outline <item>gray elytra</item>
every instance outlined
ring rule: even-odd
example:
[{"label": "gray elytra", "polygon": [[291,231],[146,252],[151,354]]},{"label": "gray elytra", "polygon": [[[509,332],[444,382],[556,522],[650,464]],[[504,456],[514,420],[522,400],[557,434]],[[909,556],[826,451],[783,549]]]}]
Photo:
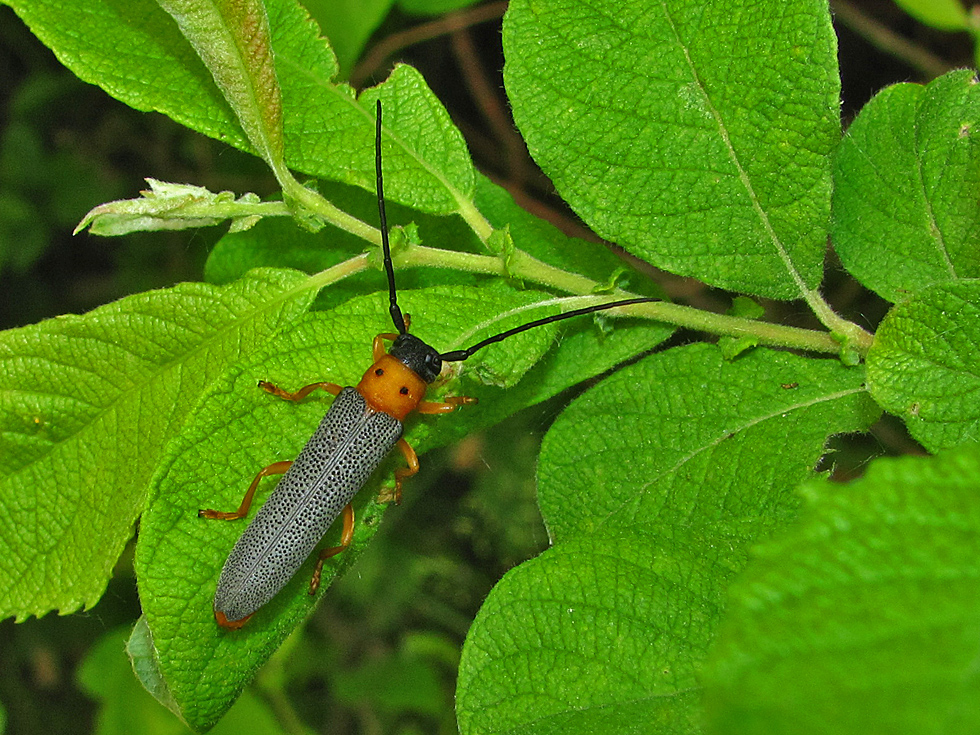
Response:
[{"label": "gray elytra", "polygon": [[223,567],[214,600],[214,610],[230,621],[242,621],[270,601],[292,577],[313,551],[328,529],[382,461],[394,447],[402,432],[402,423],[391,416],[371,409],[355,388],[347,387],[339,393],[314,434],[235,545]]}]

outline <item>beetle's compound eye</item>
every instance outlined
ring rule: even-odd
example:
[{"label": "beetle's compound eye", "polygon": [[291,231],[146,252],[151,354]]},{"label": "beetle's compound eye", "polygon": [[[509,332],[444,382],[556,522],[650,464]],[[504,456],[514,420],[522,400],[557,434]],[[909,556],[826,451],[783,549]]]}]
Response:
[{"label": "beetle's compound eye", "polygon": [[384,370],[381,368],[377,368],[375,371],[375,375],[380,377],[380,376],[384,375]]},{"label": "beetle's compound eye", "polygon": [[401,395],[408,395],[409,393],[409,388],[406,386],[402,386],[399,391]]},{"label": "beetle's compound eye", "polygon": [[425,356],[425,361],[432,371],[437,375],[442,370],[442,362],[438,354],[434,353],[430,353]]}]

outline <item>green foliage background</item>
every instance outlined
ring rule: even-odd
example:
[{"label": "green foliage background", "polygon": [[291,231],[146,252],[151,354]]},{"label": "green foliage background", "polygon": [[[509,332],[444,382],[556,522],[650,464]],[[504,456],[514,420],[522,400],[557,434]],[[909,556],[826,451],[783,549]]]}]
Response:
[{"label": "green foliage background", "polygon": [[[358,497],[355,546],[326,569],[317,614],[304,571],[243,630],[232,635],[213,625],[211,601],[220,565],[241,529],[196,518],[199,507],[233,507],[257,467],[296,455],[330,399],[286,405],[253,388],[260,378],[291,387],[324,378],[349,385],[363,371],[372,335],[389,329],[372,224],[374,101],[384,100],[386,185],[403,303],[416,333],[446,351],[556,309],[555,295],[661,295],[660,288],[594,243],[568,237],[518,208],[503,189],[477,173],[460,131],[418,70],[397,65],[383,83],[359,94],[342,80],[388,4],[351,9],[313,6],[340,58],[293,0],[228,4],[15,1],[9,5],[69,69],[137,110],[152,110],[262,160],[277,179],[254,186],[248,162],[228,177],[213,169],[211,190],[282,192],[267,202],[181,189],[93,215],[91,231],[190,227],[231,217],[235,225],[210,251],[206,264],[187,256],[155,286],[202,268],[207,283],[181,283],[1,334],[0,611],[17,619],[83,610],[107,631],[77,672],[79,690],[101,703],[93,727],[104,732],[185,728],[134,687],[129,666],[152,695],[197,731],[351,731],[500,733],[635,732],[953,732],[976,727],[977,469],[980,426],[977,85],[969,70],[887,88],[862,109],[841,140],[836,37],[826,3],[579,2],[513,0],[503,21],[504,87],[529,152],[580,220],[639,260],[712,287],[767,299],[765,311],[743,298],[727,314],[665,302],[635,308],[632,319],[538,329],[479,353],[438,390],[478,397],[479,407],[409,424],[407,438],[422,453],[471,436],[456,462],[494,465],[465,495],[418,477],[405,508],[390,512],[377,498],[393,462]],[[27,166],[41,148],[27,121],[58,86],[43,76],[23,85],[3,142],[3,267],[26,270],[72,208],[36,198],[134,192],[71,153],[56,160],[49,181]],[[843,486],[828,481],[833,437],[867,431],[885,409],[932,455],[872,462],[864,478]],[[827,237],[845,269],[888,313],[871,335],[828,304]],[[0,731],[51,730],[58,710],[42,713],[37,692],[12,679],[0,687]],[[13,629],[5,664],[42,675],[46,636],[61,622],[48,617]],[[778,316],[787,299],[801,300],[813,315],[805,330]],[[722,337],[717,345],[678,338],[654,352],[679,326]],[[436,14],[463,4],[406,2],[394,12]],[[939,27],[960,28],[955,3],[936,16],[908,10]],[[116,627],[134,619],[133,573],[143,614],[131,633]],[[548,426],[539,454],[527,427]],[[33,226],[31,207],[45,213],[47,227]],[[482,445],[478,433],[504,422]]]}]

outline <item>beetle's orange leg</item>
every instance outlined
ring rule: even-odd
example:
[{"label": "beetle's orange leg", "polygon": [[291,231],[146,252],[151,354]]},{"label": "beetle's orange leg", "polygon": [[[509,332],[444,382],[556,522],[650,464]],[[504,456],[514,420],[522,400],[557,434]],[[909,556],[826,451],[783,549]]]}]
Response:
[{"label": "beetle's orange leg", "polygon": [[321,576],[322,570],[325,560],[346,550],[352,544],[354,533],[354,522],[355,518],[352,505],[348,503],[343,510],[344,522],[340,544],[339,546],[323,549],[319,553],[318,560],[311,579],[309,589],[309,595],[315,594],[320,585]]},{"label": "beetle's orange leg", "polygon": [[[376,336],[373,343],[373,361],[376,362],[382,358],[387,352],[382,340],[393,341],[400,335],[393,333],[383,333]],[[410,329],[411,315],[406,313],[403,316],[406,332]]]},{"label": "beetle's orange leg", "polygon": [[378,335],[374,338],[373,345],[373,361],[376,362],[380,360],[383,356],[387,354],[387,350],[384,344],[384,340],[392,341],[398,337],[398,335],[393,333],[383,333]]},{"label": "beetle's orange leg", "polygon": [[395,470],[395,486],[393,490],[386,488],[379,494],[378,501],[382,503],[394,501],[396,504],[400,504],[402,493],[401,488],[402,480],[415,474],[419,471],[419,463],[417,455],[413,448],[402,438],[396,443],[402,453],[408,465],[407,467],[399,468]]},{"label": "beetle's orange leg", "polygon": [[197,516],[209,519],[234,520],[246,517],[258,485],[262,478],[273,475],[283,474],[288,470],[293,461],[289,460],[273,463],[259,471],[250,485],[238,509],[231,512],[223,512],[210,509],[200,509]]},{"label": "beetle's orange leg", "polygon": [[439,414],[451,412],[460,406],[479,403],[477,399],[473,397],[463,396],[453,396],[444,398],[444,402],[435,402],[421,401],[416,408],[417,412],[423,414]]},{"label": "beetle's orange leg", "polygon": [[306,397],[315,390],[322,389],[336,396],[341,392],[342,387],[334,383],[326,382],[319,382],[305,386],[294,392],[287,391],[267,381],[259,381],[258,386],[267,392],[284,400],[299,401]]}]

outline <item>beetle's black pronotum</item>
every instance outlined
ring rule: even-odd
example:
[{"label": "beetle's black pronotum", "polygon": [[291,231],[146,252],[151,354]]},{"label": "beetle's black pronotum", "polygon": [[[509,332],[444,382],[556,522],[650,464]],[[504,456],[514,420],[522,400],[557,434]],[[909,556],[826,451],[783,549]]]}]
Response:
[{"label": "beetle's black pronotum", "polygon": [[[423,401],[427,386],[439,376],[443,362],[462,361],[484,347],[531,328],[564,319],[622,306],[653,301],[649,298],[636,298],[599,304],[543,318],[490,337],[466,349],[441,353],[410,333],[398,304],[385,213],[381,160],[381,105],[378,101],[376,128],[376,177],[384,263],[389,287],[390,312],[397,334],[378,334],[373,345],[374,362],[354,388],[327,382],[315,383],[289,393],[267,382],[259,383],[264,390],[283,399],[298,401],[320,388],[336,396],[333,403],[310,440],[295,461],[276,462],[257,473],[237,511],[200,510],[201,517],[230,520],[246,516],[261,478],[286,473],[237,542],[223,566],[214,600],[214,615],[220,626],[236,630],[277,594],[301,566],[339,515],[345,515],[340,546],[321,550],[310,586],[311,595],[318,587],[323,561],[351,545],[355,519],[350,501],[393,448],[398,446],[409,464],[395,472],[395,498],[399,497],[402,480],[419,470],[416,452],[401,438],[405,417],[410,413],[445,413],[476,400],[457,396],[438,402]],[[393,341],[389,351],[384,348],[384,340]]]}]

